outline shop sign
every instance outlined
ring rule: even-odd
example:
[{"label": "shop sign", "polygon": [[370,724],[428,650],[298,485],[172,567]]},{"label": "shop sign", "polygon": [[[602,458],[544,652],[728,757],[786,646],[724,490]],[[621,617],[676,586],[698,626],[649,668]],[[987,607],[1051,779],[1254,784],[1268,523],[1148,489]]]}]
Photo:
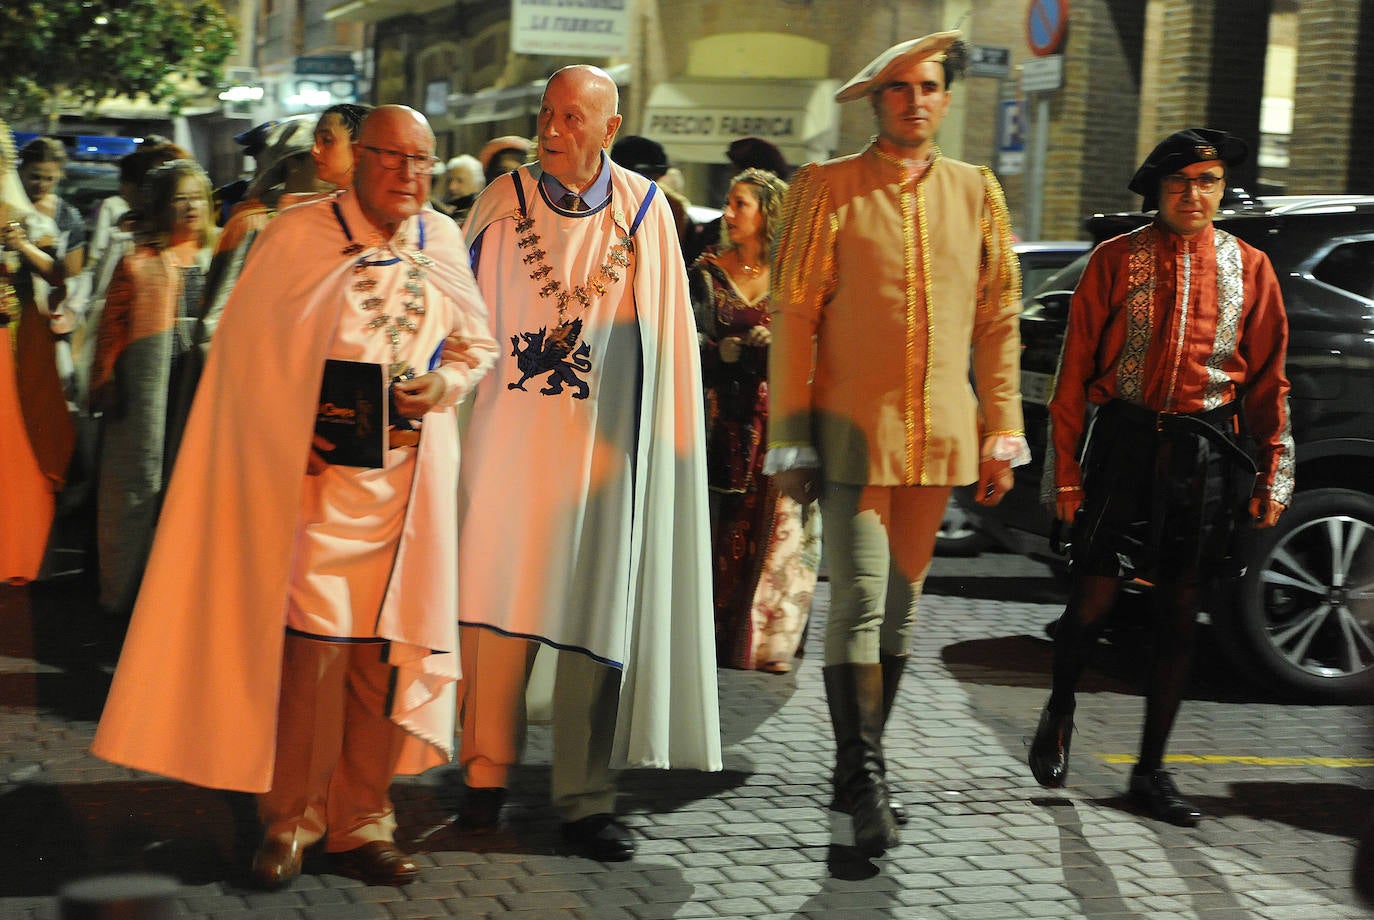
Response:
[{"label": "shop sign", "polygon": [[632,0],[511,0],[511,46],[516,53],[533,55],[548,54],[563,56],[625,56],[629,54],[630,12]]},{"label": "shop sign", "polygon": [[678,114],[669,112],[652,112],[649,117],[646,135],[657,138],[662,137],[733,140],[740,137],[753,136],[769,140],[775,143],[801,140],[797,128],[799,117],[795,114],[779,114],[764,112],[742,112],[720,113],[699,112]]}]

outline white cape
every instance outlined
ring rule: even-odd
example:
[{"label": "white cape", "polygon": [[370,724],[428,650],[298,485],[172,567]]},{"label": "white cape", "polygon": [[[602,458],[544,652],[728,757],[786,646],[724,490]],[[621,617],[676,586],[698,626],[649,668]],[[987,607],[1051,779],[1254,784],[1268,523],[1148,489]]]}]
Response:
[{"label": "white cape", "polygon": [[[638,356],[619,355],[618,375],[637,360],[641,374],[612,377],[598,399],[636,400],[637,433],[625,446],[631,464],[628,521],[614,555],[626,565],[606,565],[578,589],[614,597],[603,617],[565,616],[565,600],[545,577],[516,560],[543,559],[545,568],[560,565],[583,524],[597,513],[597,482],[581,483],[583,493],[550,495],[560,461],[556,446],[538,461],[548,464],[549,478],[511,472],[522,466],[532,470],[530,452],[543,433],[531,430],[528,411],[544,381],[531,379],[528,392],[507,388],[521,376],[509,351],[477,393],[463,481],[459,614],[463,622],[583,651],[623,670],[612,765],[721,769],[704,448],[704,420],[696,332],[678,240],[666,199],[644,178],[603,160],[611,172],[611,210],[618,231],[627,231],[646,199],[652,198],[634,235],[632,305],[637,326]],[[528,331],[538,290],[516,244],[517,197],[513,180],[504,175],[477,199],[466,226],[477,260],[478,282],[492,307],[493,337],[504,346]],[[577,265],[560,264],[570,288],[586,279],[609,252],[604,243],[614,238],[604,216],[569,222],[548,213],[538,189],[540,170],[534,165],[517,171],[529,210],[539,218],[540,232],[573,234]],[[608,297],[627,297],[622,281],[612,286]],[[556,235],[545,241],[559,263]],[[551,499],[557,502],[558,515],[549,515]]]}]

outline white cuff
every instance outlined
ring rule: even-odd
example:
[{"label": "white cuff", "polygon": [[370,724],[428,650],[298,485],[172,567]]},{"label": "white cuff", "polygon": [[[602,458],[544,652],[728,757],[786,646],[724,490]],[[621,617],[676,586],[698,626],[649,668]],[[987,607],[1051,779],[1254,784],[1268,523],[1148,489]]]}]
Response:
[{"label": "white cuff", "polygon": [[763,470],[764,475],[770,476],[795,468],[816,468],[820,466],[819,456],[815,448],[809,445],[771,448],[766,452]]},{"label": "white cuff", "polygon": [[1024,436],[998,435],[991,439],[991,448],[989,449],[987,439],[984,443],[984,448],[981,455],[983,459],[1009,460],[1012,467],[1018,467],[1028,464],[1031,459],[1031,455],[1028,444]]}]

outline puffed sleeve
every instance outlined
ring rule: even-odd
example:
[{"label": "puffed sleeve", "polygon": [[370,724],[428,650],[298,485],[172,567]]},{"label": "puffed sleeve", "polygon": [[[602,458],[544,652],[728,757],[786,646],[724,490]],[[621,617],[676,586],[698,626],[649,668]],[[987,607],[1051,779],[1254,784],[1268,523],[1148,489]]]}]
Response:
[{"label": "puffed sleeve", "polygon": [[769,448],[812,446],[811,415],[814,338],[823,310],[836,289],[836,246],[837,225],[830,193],[819,165],[810,163],[796,173],[785,199],[783,225],[772,267],[771,296],[771,344],[769,352]]},{"label": "puffed sleeve", "polygon": [[1025,440],[1020,396],[1019,363],[1020,345],[1019,318],[1021,307],[1021,275],[1008,213],[1001,187],[989,169],[982,168],[984,187],[984,215],[981,222],[983,241],[983,259],[980,271],[979,296],[972,339],[974,376],[978,393],[983,438],[1003,436]]}]

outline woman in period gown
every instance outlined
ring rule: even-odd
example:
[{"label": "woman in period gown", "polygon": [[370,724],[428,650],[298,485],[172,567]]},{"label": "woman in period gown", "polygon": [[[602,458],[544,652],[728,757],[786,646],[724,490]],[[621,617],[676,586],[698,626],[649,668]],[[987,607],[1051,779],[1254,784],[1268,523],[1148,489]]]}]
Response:
[{"label": "woman in period gown", "polygon": [[205,281],[215,242],[210,181],[195,161],[180,159],[155,167],[145,178],[141,199],[146,209],[139,244],[122,259],[109,286],[98,329],[90,383],[92,410],[104,413],[97,502],[100,605],[118,614],[131,610],[149,550],[161,500],[218,315],[206,310]]},{"label": "woman in period gown", "polygon": [[711,491],[711,519],[717,661],[721,666],[781,673],[788,671],[802,641],[817,576],[820,549],[819,514],[779,495],[762,470],[766,447],[769,284],[769,250],[780,221],[786,184],[771,172],[749,168],[732,179],[721,223],[721,243],[708,249],[692,266],[690,278],[700,340],[707,421],[708,478]]},{"label": "woman in period gown", "polygon": [[56,496],[63,484],[74,441],[72,425],[56,364],[54,326],[59,323],[66,267],[57,222],[34,207],[19,178],[10,128],[0,119],[0,263],[0,477],[0,582],[25,583],[38,577],[52,525]]}]

